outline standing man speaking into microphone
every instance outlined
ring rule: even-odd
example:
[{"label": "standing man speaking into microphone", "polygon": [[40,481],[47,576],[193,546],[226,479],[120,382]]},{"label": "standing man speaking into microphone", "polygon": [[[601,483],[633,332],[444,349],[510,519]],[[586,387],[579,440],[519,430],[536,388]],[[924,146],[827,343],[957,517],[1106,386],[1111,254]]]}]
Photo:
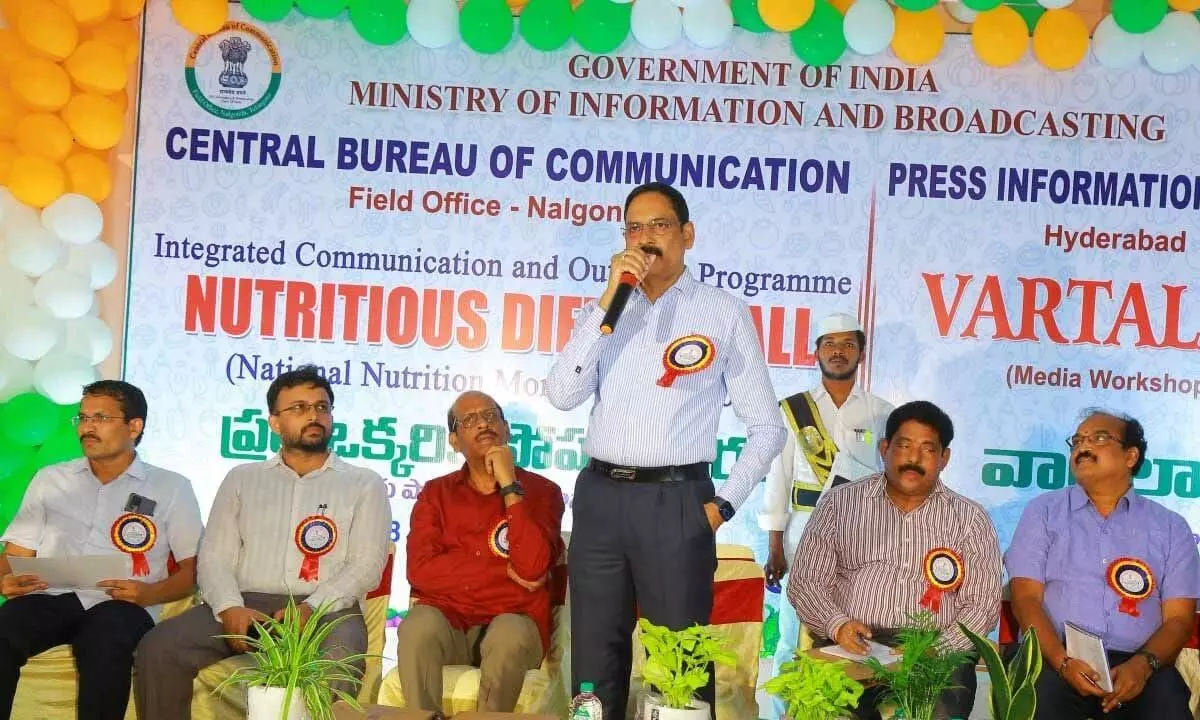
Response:
[{"label": "standing man speaking into microphone", "polygon": [[[594,399],[584,451],[592,459],[577,480],[573,509],[573,533],[569,550],[572,641],[572,683],[576,693],[581,682],[593,682],[607,718],[623,718],[628,695],[635,611],[657,624],[679,629],[710,622],[716,530],[745,500],[782,447],[786,434],[748,307],[740,299],[694,280],[683,260],[696,238],[683,195],[667,184],[651,183],[634,188],[625,202],[625,249],[612,257],[608,286],[596,304],[586,308],[547,378],[548,400],[559,410],[570,410]],[[726,483],[715,493],[708,469],[715,456],[719,419],[727,397],[747,431],[747,442]],[[640,281],[608,334],[601,329],[625,272]],[[714,703],[715,685],[711,677],[701,699]]]}]

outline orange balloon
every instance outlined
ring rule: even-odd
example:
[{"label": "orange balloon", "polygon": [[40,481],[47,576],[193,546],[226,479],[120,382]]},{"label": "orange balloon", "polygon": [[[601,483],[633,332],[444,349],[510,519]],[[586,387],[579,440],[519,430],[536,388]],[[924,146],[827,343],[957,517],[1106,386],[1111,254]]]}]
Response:
[{"label": "orange balloon", "polygon": [[4,141],[0,141],[0,184],[7,184],[11,168],[13,161],[17,155],[17,151],[15,146],[12,142]]},{"label": "orange balloon", "polygon": [[88,38],[105,42],[121,49],[127,64],[131,65],[136,62],[140,51],[140,39],[138,30],[133,21],[121,20],[111,18],[96,26],[88,29],[86,33]]},{"label": "orange balloon", "polygon": [[12,67],[17,61],[30,55],[30,50],[22,41],[14,29],[10,28],[0,28],[0,74],[8,75]]},{"label": "orange balloon", "polygon": [[62,111],[62,115],[78,143],[84,147],[103,150],[115,146],[120,139],[124,124],[124,117],[118,105],[110,99],[100,95],[85,92],[76,94]]},{"label": "orange balloon", "polygon": [[23,0],[18,10],[15,28],[21,39],[33,50],[57,60],[65,59],[73,52],[78,42],[78,29],[76,23],[67,10],[48,0]]},{"label": "orange balloon", "polygon": [[102,203],[111,194],[113,183],[112,173],[109,163],[91,152],[79,151],[69,156],[64,163],[70,191],[84,195],[98,203]]},{"label": "orange balloon", "polygon": [[1168,0],[1168,3],[1171,8],[1178,11],[1187,12],[1194,12],[1200,9],[1200,0]]},{"label": "orange balloon", "polygon": [[829,0],[830,4],[832,5],[844,16],[849,9],[853,4],[855,0]]},{"label": "orange balloon", "polygon": [[122,50],[111,44],[97,40],[85,40],[64,63],[65,68],[77,86],[83,90],[103,94],[112,94],[124,89],[128,81],[128,70]]},{"label": "orange balloon", "polygon": [[17,97],[4,85],[0,83],[0,138],[9,139],[14,136],[16,124],[21,115],[26,112]]},{"label": "orange balloon", "polygon": [[17,200],[38,209],[44,208],[64,193],[66,189],[66,177],[62,168],[49,159],[33,155],[19,154],[14,158],[10,168],[7,186]]},{"label": "orange balloon", "polygon": [[1016,63],[1024,54],[1029,43],[1029,37],[1027,25],[1019,13],[1009,6],[1002,5],[993,9],[979,14],[971,29],[972,44],[979,58],[986,64],[993,67],[1005,67]]},{"label": "orange balloon", "polygon": [[76,23],[83,26],[94,25],[109,17],[113,9],[113,0],[65,0],[64,5]]},{"label": "orange balloon", "polygon": [[17,120],[14,134],[16,146],[21,153],[44,157],[59,163],[68,156],[74,143],[71,132],[64,121],[57,116],[49,113],[31,113]]},{"label": "orange balloon", "polygon": [[61,66],[44,58],[33,57],[18,61],[14,67],[11,79],[12,88],[17,97],[25,104],[37,110],[55,111],[66,105],[71,95],[71,85],[69,76]]},{"label": "orange balloon", "polygon": [[19,7],[23,4],[24,0],[0,0],[0,13],[9,26],[16,23],[18,11]]},{"label": "orange balloon", "polygon": [[790,32],[802,26],[809,20],[813,13],[815,5],[815,0],[758,0],[757,6],[761,17],[767,26],[779,32]]},{"label": "orange balloon", "polygon": [[128,112],[129,104],[128,92],[123,91],[115,93],[103,96],[105,97],[116,105],[123,116]]},{"label": "orange balloon", "polygon": [[138,16],[143,12],[145,4],[145,0],[115,0],[112,13],[114,17],[121,19],[130,19]]},{"label": "orange balloon", "polygon": [[895,9],[895,29],[892,41],[892,51],[902,62],[912,65],[927,64],[937,57],[943,47],[945,36],[944,22],[936,7],[924,11],[913,12],[900,8]]},{"label": "orange balloon", "polygon": [[1089,43],[1088,29],[1085,23],[1075,12],[1065,8],[1047,10],[1039,20],[1033,34],[1033,48],[1035,56],[1046,67],[1053,70],[1067,70],[1079,64],[1087,54]]},{"label": "orange balloon", "polygon": [[179,25],[196,35],[207,35],[219,31],[228,18],[228,0],[171,0],[171,5],[174,16]]}]

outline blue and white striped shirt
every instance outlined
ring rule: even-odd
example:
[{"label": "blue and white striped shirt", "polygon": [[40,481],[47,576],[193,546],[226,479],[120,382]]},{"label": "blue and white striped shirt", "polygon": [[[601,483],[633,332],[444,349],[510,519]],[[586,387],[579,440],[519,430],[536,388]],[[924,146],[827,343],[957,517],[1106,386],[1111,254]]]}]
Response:
[{"label": "blue and white striped shirt", "polygon": [[[612,336],[603,336],[600,331],[604,311],[592,303],[579,318],[572,336],[546,377],[549,402],[560,410],[570,410],[595,397],[584,451],[591,457],[619,465],[652,467],[714,461],[716,453],[716,435],[726,396],[747,430],[747,441],[719,495],[737,508],[744,502],[782,447],[787,436],[747,304],[725,292],[697,282],[686,269],[677,282],[653,304],[639,287],[633,293]],[[711,339],[717,352],[713,364],[701,371],[678,376],[670,388],[656,384],[664,374],[663,355],[672,340],[696,333]]]}]

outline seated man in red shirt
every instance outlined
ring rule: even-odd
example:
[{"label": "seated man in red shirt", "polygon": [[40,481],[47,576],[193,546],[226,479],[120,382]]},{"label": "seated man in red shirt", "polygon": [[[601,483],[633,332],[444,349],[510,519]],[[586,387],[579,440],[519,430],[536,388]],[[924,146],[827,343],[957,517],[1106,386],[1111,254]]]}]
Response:
[{"label": "seated man in red shirt", "polygon": [[444,665],[477,665],[481,670],[478,701],[479,711],[513,712],[527,671],[538,667],[550,643],[551,599],[546,580],[562,549],[560,530],[564,506],[560,487],[542,476],[514,467],[507,422],[499,405],[487,394],[471,391],[458,397],[447,416],[451,445],[467,459],[462,469],[428,482],[413,507],[407,545],[407,575],[414,602],[398,631],[398,672],[408,708],[442,712],[442,670]]}]

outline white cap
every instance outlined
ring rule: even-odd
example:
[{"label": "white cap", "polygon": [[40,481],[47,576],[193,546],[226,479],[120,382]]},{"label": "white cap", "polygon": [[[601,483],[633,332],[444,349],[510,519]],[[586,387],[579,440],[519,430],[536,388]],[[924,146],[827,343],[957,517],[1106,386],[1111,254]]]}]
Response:
[{"label": "white cap", "polygon": [[833,313],[823,318],[818,324],[816,330],[816,337],[819,338],[832,333],[851,332],[863,332],[861,325],[855,316],[843,313]]}]

